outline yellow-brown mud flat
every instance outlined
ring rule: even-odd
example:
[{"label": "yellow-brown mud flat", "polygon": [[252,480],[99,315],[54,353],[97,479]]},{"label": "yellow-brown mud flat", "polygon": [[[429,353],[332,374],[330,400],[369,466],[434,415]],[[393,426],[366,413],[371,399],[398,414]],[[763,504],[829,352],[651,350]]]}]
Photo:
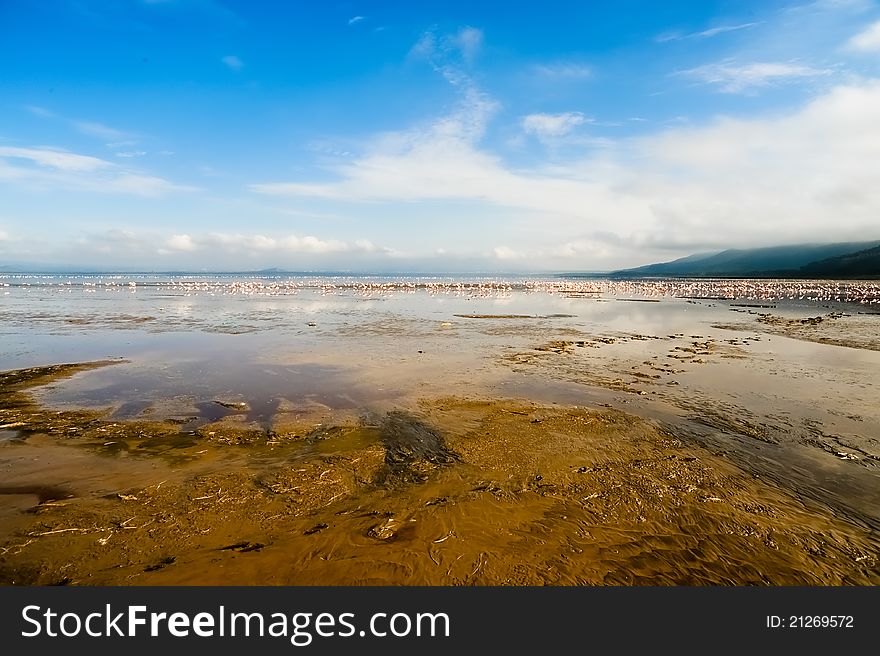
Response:
[{"label": "yellow-brown mud flat", "polygon": [[877,351],[880,350],[880,336],[877,331],[876,312],[867,312],[854,315],[841,312],[832,312],[809,317],[787,318],[768,313],[751,310],[737,310],[757,316],[753,322],[721,323],[713,326],[730,330],[751,331],[758,327],[763,332],[811,342]]},{"label": "yellow-brown mud flat", "polygon": [[342,584],[515,585],[538,584],[811,584],[880,584],[877,534],[814,504],[806,506],[791,495],[649,421],[613,409],[537,404],[519,400],[469,397],[429,398],[410,408],[357,418],[281,407],[284,416],[267,430],[233,422],[183,435],[173,422],[116,422],[98,411],[58,413],[35,405],[26,389],[81,370],[80,366],[6,373],[0,393],[4,422],[23,432],[4,443],[0,478],[0,582],[7,584]]}]

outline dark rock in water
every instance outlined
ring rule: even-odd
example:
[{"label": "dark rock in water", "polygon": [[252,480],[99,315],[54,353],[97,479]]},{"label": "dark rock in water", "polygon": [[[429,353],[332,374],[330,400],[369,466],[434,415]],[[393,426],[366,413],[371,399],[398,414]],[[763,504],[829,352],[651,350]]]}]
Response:
[{"label": "dark rock in water", "polygon": [[248,403],[241,401],[230,400],[222,399],[216,399],[214,402],[219,405],[226,408],[242,412],[246,412],[250,410],[250,407]]},{"label": "dark rock in water", "polygon": [[377,479],[377,483],[386,484],[398,482],[409,483],[424,482],[436,466],[448,465],[460,461],[460,457],[453,451],[447,447],[443,438],[436,430],[413,415],[398,410],[387,414],[380,424],[380,439],[385,449],[385,464]]},{"label": "dark rock in water", "polygon": [[242,553],[261,550],[265,545],[261,543],[252,543],[247,541],[236,543],[220,548],[224,551],[230,550]]},{"label": "dark rock in water", "polygon": [[221,548],[220,550],[237,550],[245,547],[249,545],[250,543],[246,541],[243,542],[235,543]]},{"label": "dark rock in water", "polygon": [[320,523],[305,531],[304,530],[304,535],[310,535],[315,534],[329,527],[329,525],[325,523]]},{"label": "dark rock in water", "polygon": [[146,567],[144,570],[146,572],[151,572],[163,569],[165,567],[172,564],[176,561],[176,557],[171,556],[164,558],[157,563]]},{"label": "dark rock in water", "polygon": [[459,456],[447,447],[443,438],[436,430],[410,414],[398,411],[389,412],[382,424],[380,434],[381,440],[386,449],[385,462],[390,465],[407,465],[423,460],[436,464],[449,464],[460,460]]},{"label": "dark rock in water", "polygon": [[64,488],[48,485],[38,485],[6,486],[0,487],[0,495],[33,495],[37,497],[40,504],[72,498],[74,495]]}]

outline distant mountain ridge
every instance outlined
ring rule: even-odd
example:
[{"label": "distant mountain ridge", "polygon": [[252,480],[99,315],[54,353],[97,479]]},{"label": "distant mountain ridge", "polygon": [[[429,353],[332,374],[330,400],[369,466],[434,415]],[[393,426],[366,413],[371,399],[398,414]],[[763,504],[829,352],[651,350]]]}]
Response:
[{"label": "distant mountain ridge", "polygon": [[718,253],[696,254],[668,262],[652,264],[613,272],[613,277],[773,277],[784,278],[807,277],[855,277],[880,278],[880,241],[866,242],[848,242],[829,244],[807,244],[747,249],[730,249]]},{"label": "distant mountain ridge", "polygon": [[811,263],[801,269],[807,273],[820,276],[880,277],[880,246],[879,246]]}]

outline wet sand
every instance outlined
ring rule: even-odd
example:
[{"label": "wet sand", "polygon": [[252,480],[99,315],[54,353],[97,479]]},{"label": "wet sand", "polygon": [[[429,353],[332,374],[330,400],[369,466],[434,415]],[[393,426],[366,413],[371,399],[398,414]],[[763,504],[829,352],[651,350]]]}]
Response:
[{"label": "wet sand", "polygon": [[[643,419],[611,409],[602,410],[491,399],[425,399],[417,410],[357,419],[323,415],[286,423],[287,429],[261,431],[239,422],[205,424],[196,438],[175,431],[176,423],[99,420],[89,414],[47,413],[25,402],[24,381],[4,386],[5,421],[35,429],[4,460],[2,495],[19,509],[2,517],[6,538],[0,549],[0,581],[9,584],[718,584],[879,584],[876,532],[835,517],[828,509],[803,501]],[[37,383],[78,370],[72,368],[27,372]]]},{"label": "wet sand", "polygon": [[[0,375],[0,582],[7,584],[427,584],[431,585],[618,584],[874,585],[880,582],[880,480],[880,395],[873,376],[880,359],[873,345],[880,317],[852,312],[815,321],[816,308],[755,307],[709,299],[599,298],[587,294],[541,301],[533,297],[471,299],[412,314],[401,309],[342,310],[295,323],[276,339],[248,331],[208,338],[209,329],[169,323],[154,343],[149,321],[124,320],[145,355],[130,347],[102,352],[127,358],[13,370]],[[196,341],[208,359],[172,358],[163,337],[175,324],[187,349]],[[104,336],[113,317],[96,311],[96,323],[78,323],[75,330]],[[45,317],[55,331],[62,317]],[[267,325],[280,314],[266,308]]]}]

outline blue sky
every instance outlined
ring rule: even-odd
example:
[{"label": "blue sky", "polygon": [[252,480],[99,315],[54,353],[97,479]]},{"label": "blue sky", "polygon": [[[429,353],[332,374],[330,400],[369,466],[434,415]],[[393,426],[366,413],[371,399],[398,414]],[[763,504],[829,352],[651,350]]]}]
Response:
[{"label": "blue sky", "polygon": [[824,0],[793,2],[386,2],[262,3],[227,0],[11,0],[0,4],[0,263],[139,269],[304,269],[472,271],[604,270],[730,247],[880,238],[880,8],[873,0]]}]

